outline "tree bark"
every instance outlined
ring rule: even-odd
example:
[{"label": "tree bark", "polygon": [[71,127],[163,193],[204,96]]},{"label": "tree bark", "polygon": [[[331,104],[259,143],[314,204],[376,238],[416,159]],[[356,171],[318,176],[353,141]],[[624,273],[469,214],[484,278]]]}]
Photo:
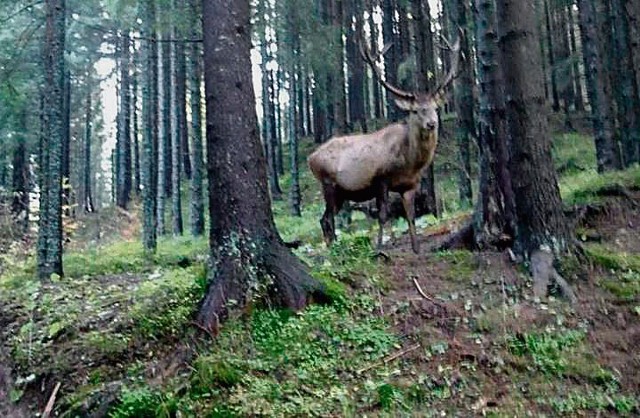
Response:
[{"label": "tree bark", "polygon": [[126,209],[130,201],[131,187],[131,142],[130,119],[130,79],[129,75],[130,65],[130,41],[128,33],[123,32],[120,37],[121,46],[119,50],[120,52],[120,105],[119,109],[120,131],[119,140],[117,144],[117,157],[118,170],[116,204],[121,208]]},{"label": "tree bark", "polygon": [[[208,173],[210,178],[209,189],[211,227],[210,232],[211,264],[208,287],[197,318],[199,325],[210,333],[215,333],[232,308],[241,308],[263,299],[268,299],[271,303],[301,310],[313,295],[320,295],[321,286],[310,277],[302,263],[286,248],[275,227],[268,194],[265,158],[259,141],[252,83],[250,53],[249,0],[221,1],[223,0],[204,1],[203,15],[207,112]],[[214,158],[224,154],[227,158]]]},{"label": "tree bark", "polygon": [[577,47],[576,30],[576,24],[573,9],[573,2],[569,2],[566,7],[568,19],[570,40],[571,48],[573,80],[575,87],[575,95],[574,104],[575,110],[581,112],[585,110],[584,103],[584,96],[582,84],[582,76],[580,69],[579,60],[573,57],[581,55],[581,51],[579,51]]},{"label": "tree bark", "polygon": [[43,173],[43,186],[41,190],[41,197],[39,229],[38,274],[41,279],[48,279],[53,273],[63,277],[62,252],[62,238],[63,234],[62,221],[62,173],[65,129],[65,64],[64,60],[66,25],[65,18],[65,0],[45,0],[46,17],[44,67],[45,71],[45,88],[44,99],[45,121],[46,128],[41,150],[43,156],[41,169]]},{"label": "tree bark", "polygon": [[[201,46],[197,43],[191,43],[189,72],[190,76],[191,133],[192,143],[192,176],[190,186],[191,193],[190,210],[190,227],[192,236],[200,236],[204,234],[205,223],[204,214],[204,194],[203,187],[204,175],[202,126],[201,122],[202,110],[202,100],[201,89],[203,72]],[[193,17],[192,24],[192,37],[194,38],[202,36],[201,23],[202,0],[190,0],[191,12]]]},{"label": "tree bark", "polygon": [[87,88],[85,107],[85,122],[84,145],[84,158],[83,181],[83,208],[86,213],[91,213],[95,211],[93,200],[92,185],[91,160],[92,158],[92,131],[93,117],[92,106],[91,89]]},{"label": "tree bark", "polygon": [[493,0],[475,0],[477,68],[479,87],[479,105],[478,124],[480,160],[479,192],[473,219],[474,246],[481,249],[499,246],[503,240],[509,241],[505,245],[512,243],[515,236],[516,224],[515,201],[509,171],[508,134],[507,130],[503,78],[499,62],[498,39],[495,4]]},{"label": "tree bark", "polygon": [[593,0],[578,0],[583,56],[591,114],[591,118],[593,127],[597,161],[597,167],[599,172],[621,169],[621,164],[614,134],[615,121],[611,112],[609,90],[607,86],[607,73],[600,52],[603,48],[598,37],[596,21],[596,11]]},{"label": "tree bark", "polygon": [[[172,63],[171,74],[172,85],[173,89],[171,97],[171,141],[172,191],[172,232],[174,237],[183,235],[183,227],[181,193],[181,182],[182,174],[187,174],[187,167],[182,159],[182,169],[181,166],[181,160],[184,156],[183,152],[184,148],[184,139],[185,135],[183,129],[186,125],[185,105],[186,103],[184,77],[185,72],[184,68],[184,50],[181,42],[171,42],[171,61]],[[174,27],[172,33],[174,39],[178,39],[180,33],[174,23]],[[174,11],[179,11],[180,0],[174,0]]]},{"label": "tree bark", "polygon": [[19,127],[21,131],[17,137],[17,142],[13,151],[12,164],[12,189],[13,197],[11,205],[11,212],[14,220],[19,227],[19,231],[23,236],[27,234],[29,227],[29,198],[30,186],[29,155],[27,151],[27,141],[24,133],[28,132],[27,121],[27,114],[23,111],[17,116],[19,119]]},{"label": "tree bark", "polygon": [[147,68],[142,71],[142,104],[143,132],[141,164],[141,176],[143,207],[143,232],[142,237],[144,250],[148,253],[154,253],[157,245],[156,230],[157,221],[156,214],[156,202],[157,172],[153,169],[157,159],[157,148],[155,127],[157,107],[156,108],[157,57],[154,27],[156,18],[155,11],[155,0],[143,0],[141,4],[143,20],[141,35],[145,40],[142,44],[142,56]]},{"label": "tree bark", "polygon": [[545,35],[546,33],[548,59],[551,75],[552,108],[556,112],[560,110],[560,101],[557,77],[557,68],[555,56],[555,51],[556,49],[553,37],[554,29],[552,25],[552,14],[549,5],[549,0],[542,0],[544,7],[544,12],[546,27]]},{"label": "tree bark", "polygon": [[564,215],[555,171],[551,155],[551,141],[547,118],[547,111],[543,94],[543,76],[541,68],[541,57],[536,44],[538,37],[535,20],[536,15],[535,4],[526,0],[497,0],[497,5],[499,28],[500,61],[505,79],[506,114],[511,141],[511,152],[510,171],[516,205],[517,223],[516,250],[528,254],[546,247],[556,253],[566,250],[570,242],[570,236]]},{"label": "tree bark", "polygon": [[[159,62],[160,64],[158,82],[158,116],[159,120],[158,131],[157,169],[158,171],[156,214],[157,221],[156,225],[157,235],[160,236],[167,234],[167,229],[165,224],[166,198],[172,196],[172,136],[171,116],[172,102],[172,77],[171,44],[170,42],[162,42],[159,48]],[[161,35],[162,41],[168,41],[170,38],[170,32],[166,31]]]},{"label": "tree bark", "polygon": [[472,38],[466,29],[470,23],[468,7],[466,0],[457,0],[451,7],[451,19],[454,27],[462,28],[465,34],[461,42],[461,52],[466,59],[461,62],[459,74],[454,83],[455,104],[457,117],[456,131],[455,135],[458,146],[459,158],[458,176],[459,180],[459,198],[462,207],[468,207],[472,201],[471,168],[471,142],[475,126],[473,111],[474,101],[473,89],[475,84],[472,57],[471,43]]}]

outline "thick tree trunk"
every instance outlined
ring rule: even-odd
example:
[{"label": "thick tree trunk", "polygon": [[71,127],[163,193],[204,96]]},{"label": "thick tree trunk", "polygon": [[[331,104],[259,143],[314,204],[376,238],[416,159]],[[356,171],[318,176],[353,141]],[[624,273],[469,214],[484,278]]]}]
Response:
[{"label": "thick tree trunk", "polygon": [[600,52],[602,48],[597,32],[596,17],[596,11],[593,0],[578,0],[584,64],[593,127],[597,161],[598,172],[620,169],[621,165],[614,135],[615,122],[611,113],[609,90],[607,84],[607,75]]},{"label": "thick tree trunk", "polygon": [[569,246],[570,236],[564,215],[555,171],[551,155],[551,141],[543,92],[543,75],[541,69],[541,58],[537,44],[536,15],[535,4],[526,0],[498,0],[497,5],[499,28],[500,61],[505,79],[505,90],[508,127],[511,139],[511,154],[510,169],[518,219],[517,232],[517,250],[528,254],[546,247],[555,252],[563,251]]},{"label": "thick tree trunk", "polygon": [[[275,305],[281,305],[299,310],[307,304],[311,295],[319,294],[320,286],[309,275],[302,264],[284,245],[275,228],[266,181],[266,163],[258,135],[252,81],[250,55],[249,0],[219,1],[204,1],[203,23],[204,27],[205,71],[207,106],[207,137],[209,178],[217,180],[209,182],[211,228],[210,239],[212,268],[205,297],[201,305],[197,320],[202,329],[215,333],[232,306],[241,308],[265,298]],[[223,160],[215,155],[226,155]]]},{"label": "thick tree trunk", "polygon": [[141,176],[143,207],[143,231],[142,238],[144,249],[147,253],[154,253],[157,245],[156,232],[156,201],[157,173],[154,168],[157,161],[157,143],[155,142],[157,137],[155,129],[157,106],[156,90],[157,76],[157,57],[154,27],[155,23],[155,0],[143,0],[141,4],[143,20],[141,35],[146,40],[142,44],[142,56],[147,68],[142,71],[142,104],[143,132],[141,164]]},{"label": "thick tree trunk", "polygon": [[44,99],[45,121],[46,128],[41,150],[43,156],[41,169],[44,174],[41,191],[41,205],[39,228],[38,274],[41,279],[48,279],[52,274],[63,275],[62,254],[62,173],[65,129],[65,64],[64,59],[66,26],[65,17],[65,0],[47,0],[45,4],[46,16],[44,65],[45,73],[45,88]]},{"label": "thick tree trunk", "polygon": [[480,162],[479,192],[473,220],[474,245],[479,248],[499,246],[502,241],[512,242],[515,236],[516,226],[515,204],[509,171],[508,138],[505,109],[503,78],[499,61],[495,4],[493,0],[475,0],[477,68],[479,87],[479,108],[478,123]]},{"label": "thick tree trunk", "polygon": [[637,81],[633,69],[631,42],[629,37],[630,31],[625,13],[625,0],[611,0],[611,14],[614,27],[611,36],[614,47],[614,67],[617,74],[618,83],[615,90],[615,97],[617,105],[618,117],[620,124],[621,142],[624,158],[624,165],[628,167],[632,164],[640,161],[640,100]]}]

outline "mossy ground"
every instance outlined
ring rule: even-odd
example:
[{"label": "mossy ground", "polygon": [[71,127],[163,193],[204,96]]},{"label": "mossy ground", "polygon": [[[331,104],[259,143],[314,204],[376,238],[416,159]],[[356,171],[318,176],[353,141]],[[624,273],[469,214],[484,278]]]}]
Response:
[{"label": "mossy ground", "polygon": [[[634,415],[639,413],[640,373],[636,347],[640,344],[640,252],[634,230],[637,208],[617,199],[597,197],[598,188],[618,183],[630,188],[640,185],[638,169],[597,177],[591,139],[578,134],[558,135],[554,145],[554,158],[561,174],[561,191],[567,204],[594,202],[606,206],[605,214],[578,226],[602,236],[600,243],[585,242],[585,259],[567,258],[560,267],[579,295],[578,305],[571,307],[561,299],[532,300],[529,277],[502,253],[447,252],[412,254],[406,235],[385,247],[388,257],[379,257],[372,247],[369,223],[359,215],[330,250],[323,247],[318,220],[323,210],[319,190],[305,169],[301,181],[305,204],[302,218],[289,217],[286,200],[274,203],[277,226],[286,240],[300,239],[304,245],[295,251],[310,267],[312,274],[326,284],[334,302],[297,313],[259,305],[230,318],[214,341],[200,339],[191,320],[205,288],[206,239],[162,239],[157,255],[147,259],[136,239],[122,241],[79,227],[65,259],[66,277],[40,283],[33,278],[33,260],[15,260],[10,253],[3,257],[4,272],[0,279],[0,365],[12,367],[11,401],[41,412],[56,382],[62,383],[53,411],[64,416],[159,417],[182,416],[205,417],[259,416],[417,416]],[[441,182],[444,215],[440,220],[424,219],[418,224],[423,247],[441,239],[443,231],[455,229],[469,214],[455,204],[457,190],[454,183]],[[444,140],[437,163],[438,175],[453,179],[453,141]],[[136,233],[124,214],[116,224],[107,226],[108,218],[101,218],[102,230],[123,231],[126,238]],[[402,233],[407,226],[398,221],[395,232]],[[303,154],[313,146],[305,142]]]}]

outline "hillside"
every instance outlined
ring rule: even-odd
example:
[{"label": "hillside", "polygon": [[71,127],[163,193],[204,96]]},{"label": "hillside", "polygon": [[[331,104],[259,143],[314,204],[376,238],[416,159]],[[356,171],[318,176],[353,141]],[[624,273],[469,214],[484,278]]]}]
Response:
[{"label": "hillside", "polygon": [[[592,140],[580,134],[556,134],[553,157],[561,176],[561,190],[567,212],[572,216],[585,253],[565,258],[558,269],[574,288],[580,300],[573,307],[561,298],[533,300],[529,275],[504,252],[431,252],[445,235],[465,223],[469,209],[457,207],[453,141],[444,140],[435,159],[442,218],[424,217],[418,222],[423,253],[412,254],[404,222],[395,223],[396,241],[388,241],[382,258],[371,247],[372,223],[358,213],[330,250],[323,245],[318,220],[323,210],[319,189],[305,168],[302,178],[303,218],[288,217],[287,201],[274,202],[277,226],[286,240],[301,240],[298,255],[307,262],[314,276],[325,283],[333,301],[327,305],[314,305],[299,314],[258,305],[235,315],[214,340],[203,339],[191,319],[205,288],[206,240],[164,239],[152,261],[144,257],[131,216],[116,212],[101,213],[98,231],[95,218],[81,219],[64,260],[66,276],[43,283],[34,279],[34,260],[3,255],[4,272],[0,278],[0,396],[0,416],[29,416],[45,410],[51,401],[54,415],[127,417],[334,416],[630,416],[640,414],[640,360],[636,352],[640,342],[640,206],[640,168],[599,176],[596,172]],[[313,147],[305,142],[303,155]]]}]

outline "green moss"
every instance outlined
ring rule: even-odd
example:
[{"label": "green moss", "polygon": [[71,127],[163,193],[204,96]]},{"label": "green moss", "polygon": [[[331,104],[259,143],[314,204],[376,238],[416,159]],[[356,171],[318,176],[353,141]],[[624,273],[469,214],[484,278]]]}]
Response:
[{"label": "green moss", "polygon": [[477,260],[472,252],[464,250],[457,250],[453,251],[442,251],[435,254],[435,259],[447,262],[447,267],[444,273],[446,278],[455,282],[464,282],[469,280],[475,273],[478,267]]},{"label": "green moss", "polygon": [[629,270],[640,271],[640,255],[636,254],[631,254],[624,252],[614,252],[601,245],[593,244],[586,247],[586,253],[590,260],[595,264],[608,269],[617,270]]},{"label": "green moss", "polygon": [[598,191],[606,187],[617,185],[627,188],[636,187],[640,185],[640,166],[637,165],[622,171],[616,171],[599,174],[595,169],[580,172],[573,175],[562,177],[560,181],[560,187],[561,193],[564,203],[568,205],[593,203],[602,199],[597,195]]},{"label": "green moss", "polygon": [[517,356],[526,356],[531,358],[536,369],[544,374],[551,375],[563,375],[567,369],[569,361],[567,355],[568,350],[577,345],[585,338],[585,332],[578,330],[567,330],[563,332],[553,333],[549,332],[541,333],[531,333],[519,334],[509,339],[507,345],[510,352]]}]

